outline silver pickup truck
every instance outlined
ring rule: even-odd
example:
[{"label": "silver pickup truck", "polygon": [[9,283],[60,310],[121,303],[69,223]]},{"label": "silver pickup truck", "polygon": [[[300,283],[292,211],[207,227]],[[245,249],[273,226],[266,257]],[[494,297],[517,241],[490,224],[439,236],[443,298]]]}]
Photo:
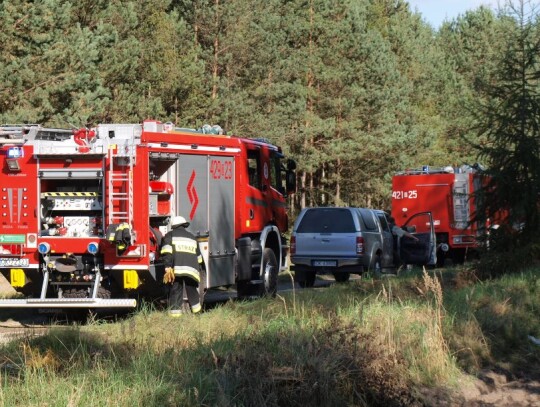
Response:
[{"label": "silver pickup truck", "polygon": [[[407,228],[418,238],[418,241],[408,238],[397,239],[392,233],[388,222],[389,216],[383,211],[365,208],[345,207],[316,207],[303,209],[295,222],[290,242],[291,268],[295,274],[295,279],[301,287],[312,287],[317,274],[333,274],[337,282],[347,282],[351,273],[361,274],[369,270],[379,277],[385,270],[390,270],[398,265],[400,261],[409,264],[428,264],[433,261],[432,254],[435,244],[435,237],[430,213],[417,214],[409,220],[414,223]],[[426,231],[422,233],[413,233],[417,230]]]}]

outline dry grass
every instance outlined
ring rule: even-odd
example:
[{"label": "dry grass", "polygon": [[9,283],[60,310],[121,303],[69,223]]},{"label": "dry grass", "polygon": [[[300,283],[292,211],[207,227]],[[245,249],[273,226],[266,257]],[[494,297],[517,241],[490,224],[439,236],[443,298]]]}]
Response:
[{"label": "dry grass", "polygon": [[[471,371],[494,361],[493,341],[487,332],[500,330],[511,320],[516,321],[528,315],[525,310],[535,310],[538,303],[536,293],[540,285],[513,281],[494,291],[478,284],[459,289],[451,286],[447,275],[424,271],[417,277],[377,281],[364,279],[353,284],[339,285],[323,290],[303,290],[269,299],[247,302],[230,302],[202,315],[170,320],[165,313],[147,309],[128,319],[112,324],[97,321],[87,326],[56,330],[41,338],[23,340],[0,350],[0,405],[44,405],[54,397],[55,405],[80,405],[161,406],[190,405],[250,406],[421,405],[421,388],[443,387],[450,389],[463,377],[458,365]],[[515,323],[503,331],[511,339],[522,325]],[[532,335],[538,335],[533,325]]]}]

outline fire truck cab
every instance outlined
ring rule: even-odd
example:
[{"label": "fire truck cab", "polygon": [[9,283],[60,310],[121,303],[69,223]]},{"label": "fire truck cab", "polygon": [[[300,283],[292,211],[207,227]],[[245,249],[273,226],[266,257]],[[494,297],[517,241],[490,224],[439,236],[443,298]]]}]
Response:
[{"label": "fire truck cab", "polygon": [[205,269],[201,292],[214,287],[236,285],[239,295],[276,294],[278,270],[286,267],[288,247],[284,234],[288,227],[286,196],[295,190],[295,163],[291,160],[285,161],[281,149],[265,140],[228,136],[217,126],[205,126],[201,129],[186,129],[155,121],[146,121],[142,124],[101,124],[93,129],[52,129],[31,125],[0,127],[0,271],[24,298],[0,300],[0,307],[67,308],[134,307],[139,296],[163,296],[162,276],[164,272],[159,255],[161,238],[169,229],[169,217],[180,214],[190,221],[189,230],[197,236],[204,259]]}]

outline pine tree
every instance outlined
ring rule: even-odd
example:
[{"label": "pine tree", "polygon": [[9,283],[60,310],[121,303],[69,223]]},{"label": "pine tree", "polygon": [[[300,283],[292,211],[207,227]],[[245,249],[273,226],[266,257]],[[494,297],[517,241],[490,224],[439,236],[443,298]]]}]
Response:
[{"label": "pine tree", "polygon": [[448,64],[455,71],[449,75],[446,85],[449,89],[442,113],[446,127],[441,135],[446,148],[446,153],[449,160],[445,164],[461,165],[467,163],[472,165],[477,158],[473,144],[476,140],[476,135],[473,129],[474,113],[484,97],[481,87],[493,73],[498,64],[496,56],[501,52],[501,47],[505,43],[504,32],[501,28],[503,20],[499,19],[491,9],[482,6],[477,9],[468,11],[458,17],[453,21],[445,22],[437,35],[438,44],[444,53]]},{"label": "pine tree", "polygon": [[71,3],[58,0],[48,0],[37,2],[6,0],[0,4],[0,14],[3,25],[0,36],[2,65],[0,69],[0,98],[3,102],[0,107],[0,122],[32,122],[48,125],[65,126],[71,124],[78,126],[87,124],[94,110],[108,94],[98,75],[99,43],[98,38],[86,27],[73,23]]},{"label": "pine tree", "polygon": [[540,28],[537,11],[528,0],[510,4],[505,17],[511,24],[505,25],[507,42],[499,58],[497,67],[489,82],[483,87],[486,97],[486,102],[479,111],[478,119],[478,129],[481,142],[479,146],[480,157],[486,160],[488,167],[487,174],[490,178],[489,187],[485,189],[481,207],[478,213],[479,218],[486,216],[494,217],[501,208],[507,210],[509,231],[513,237],[505,240],[505,246],[510,248],[519,246],[531,241],[539,242],[540,222],[539,210],[540,186]]}]

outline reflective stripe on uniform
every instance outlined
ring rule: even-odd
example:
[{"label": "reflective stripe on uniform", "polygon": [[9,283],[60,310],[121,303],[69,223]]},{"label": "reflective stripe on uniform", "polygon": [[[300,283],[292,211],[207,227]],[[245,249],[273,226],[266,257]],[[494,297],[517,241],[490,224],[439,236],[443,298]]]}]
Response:
[{"label": "reflective stripe on uniform", "polygon": [[168,313],[169,316],[174,317],[181,317],[183,313],[182,310],[169,310]]},{"label": "reflective stripe on uniform", "polygon": [[194,240],[189,238],[181,237],[173,237],[172,240],[172,244],[176,252],[183,252],[193,254],[195,254],[197,249],[197,242]]},{"label": "reflective stripe on uniform", "polygon": [[164,245],[161,250],[161,254],[172,254],[172,246],[170,245]]},{"label": "reflective stripe on uniform", "polygon": [[203,258],[200,254],[197,259],[199,264],[203,263]]},{"label": "reflective stripe on uniform", "polygon": [[188,277],[192,278],[198,282],[200,282],[200,275],[198,271],[192,267],[186,266],[174,266],[174,272],[175,276],[182,277]]},{"label": "reflective stripe on uniform", "polygon": [[191,309],[192,313],[197,313],[201,311],[202,309],[202,307],[200,303],[198,303],[193,305],[192,304]]}]

